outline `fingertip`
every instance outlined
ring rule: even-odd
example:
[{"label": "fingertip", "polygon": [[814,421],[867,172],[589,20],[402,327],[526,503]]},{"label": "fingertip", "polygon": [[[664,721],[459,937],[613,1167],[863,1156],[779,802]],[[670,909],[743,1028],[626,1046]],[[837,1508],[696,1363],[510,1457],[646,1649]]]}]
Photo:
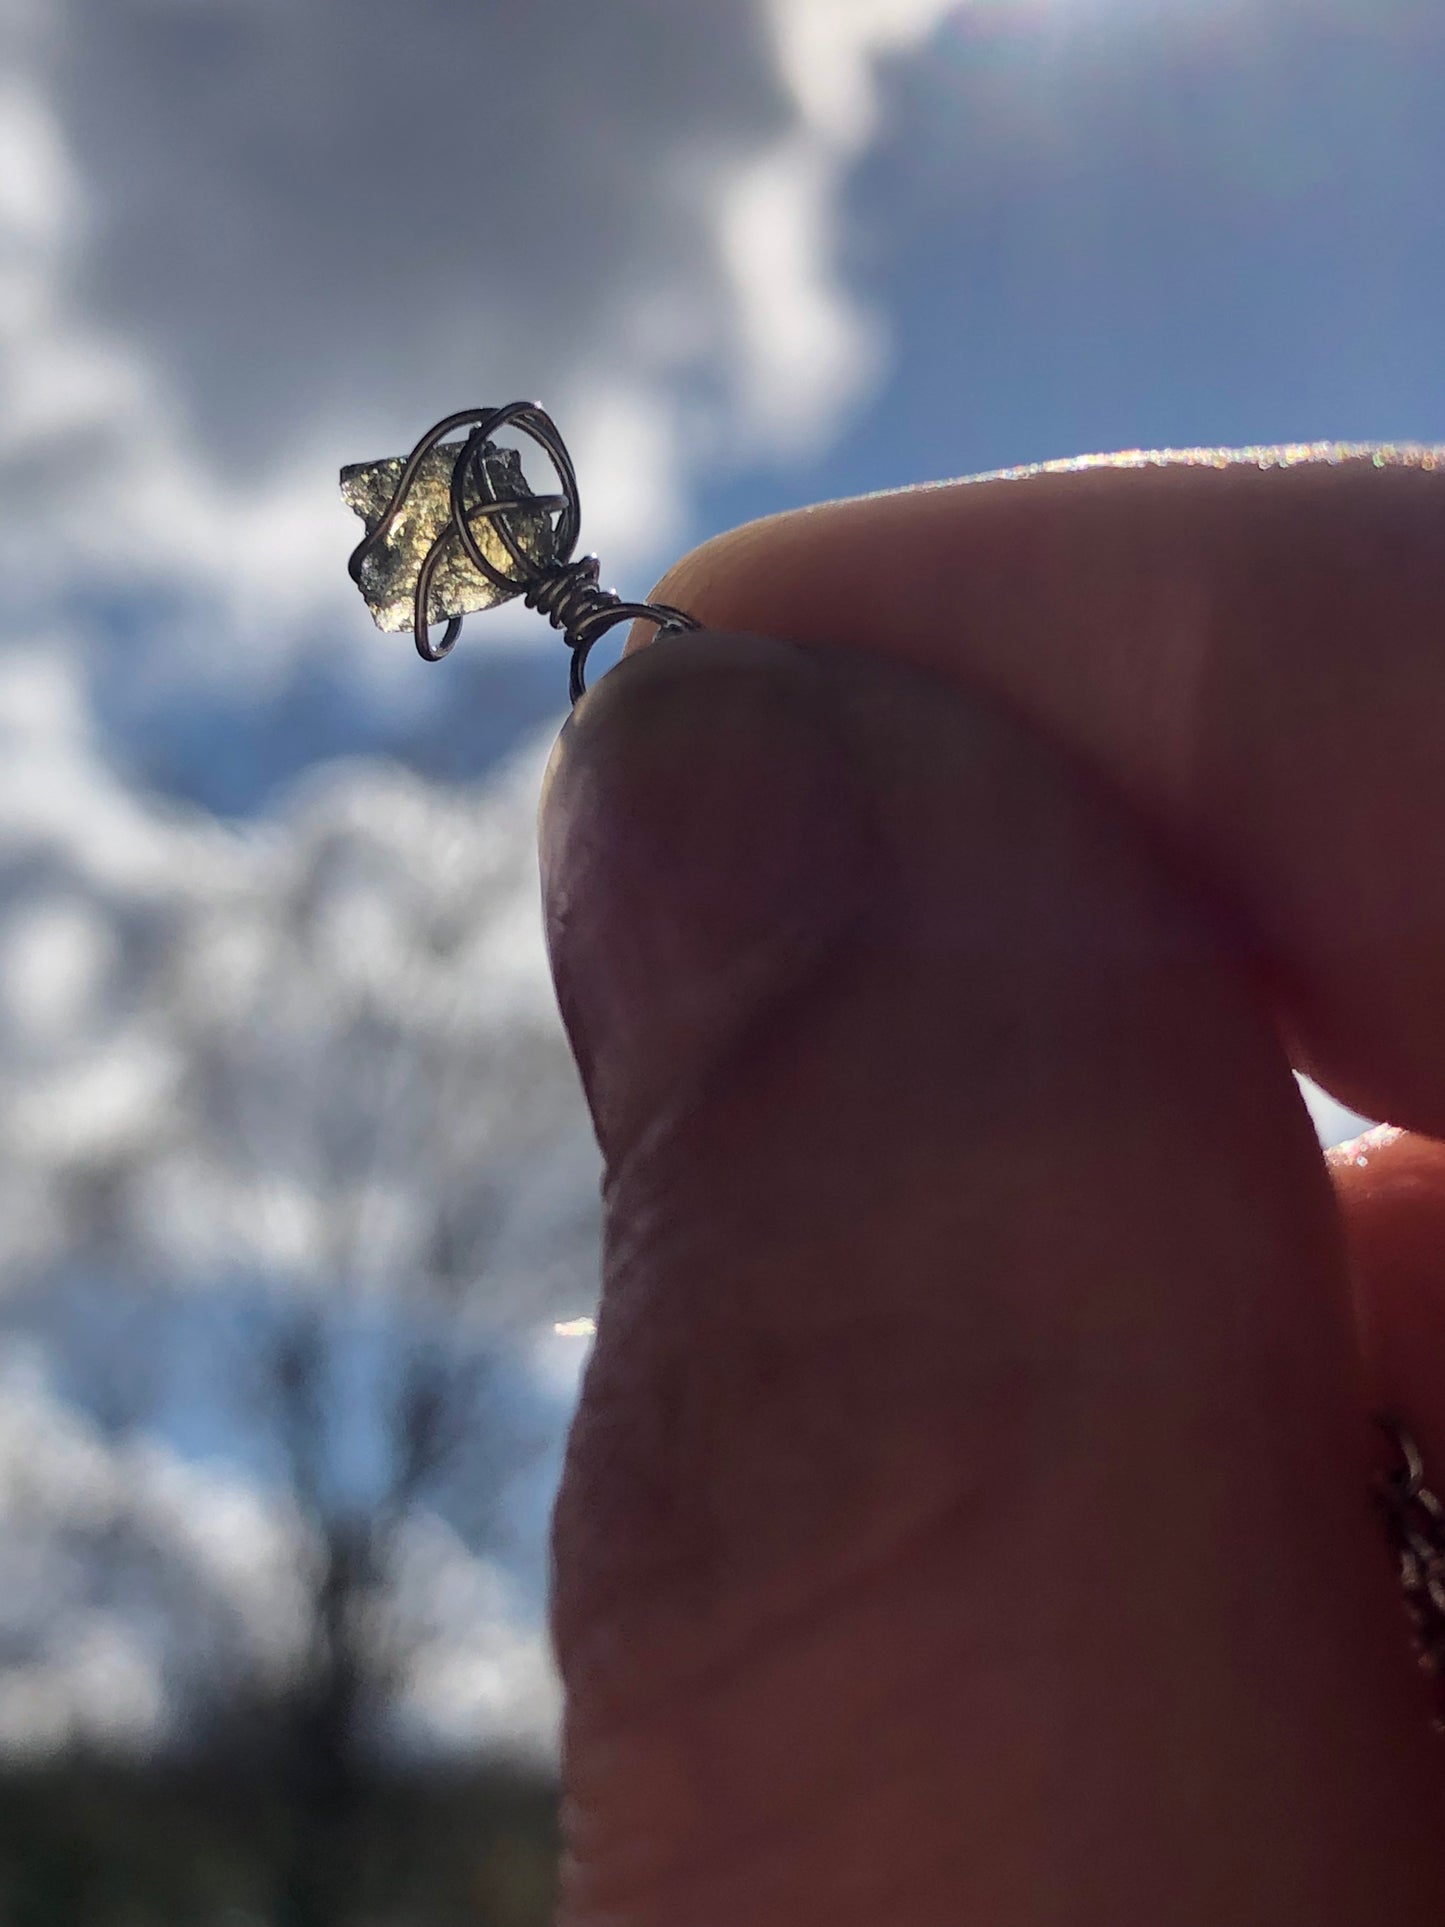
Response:
[{"label": "fingertip", "polygon": [[841,740],[830,700],[828,661],[818,653],[758,636],[695,632],[666,638],[614,670],[583,698],[559,738],[547,773],[539,829],[548,944],[559,1001],[605,1151],[614,1152],[643,1126],[669,1090],[686,1084],[738,1026],[829,943],[861,897],[869,839],[866,803]]},{"label": "fingertip", "polygon": [[1395,1415],[1416,1438],[1436,1479],[1445,1478],[1445,1143],[1384,1125],[1332,1150],[1326,1157],[1342,1213],[1365,1374],[1372,1406]]}]

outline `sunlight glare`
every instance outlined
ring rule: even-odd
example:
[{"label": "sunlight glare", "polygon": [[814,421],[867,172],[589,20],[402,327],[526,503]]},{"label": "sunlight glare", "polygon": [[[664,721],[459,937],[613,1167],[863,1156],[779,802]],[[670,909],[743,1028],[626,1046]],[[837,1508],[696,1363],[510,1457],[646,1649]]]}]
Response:
[{"label": "sunlight glare", "polygon": [[555,1322],[553,1326],[554,1335],[565,1338],[592,1338],[596,1331],[595,1320],[586,1316]]}]

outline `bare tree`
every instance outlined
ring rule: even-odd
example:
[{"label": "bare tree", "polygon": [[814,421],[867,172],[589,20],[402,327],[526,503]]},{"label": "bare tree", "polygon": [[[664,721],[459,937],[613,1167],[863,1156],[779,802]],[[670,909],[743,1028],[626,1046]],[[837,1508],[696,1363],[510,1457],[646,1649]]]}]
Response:
[{"label": "bare tree", "polygon": [[[138,970],[126,1020],[161,1038],[169,1069],[143,1127],[61,1174],[78,1210],[46,1281],[100,1293],[91,1346],[71,1343],[69,1369],[87,1382],[86,1407],[116,1448],[153,1425],[191,1356],[257,1489],[265,1493],[290,1566],[285,1611],[251,1626],[217,1588],[179,1581],[186,1561],[173,1557],[168,1580],[193,1636],[170,1642],[169,1690],[191,1748],[268,1774],[286,1788],[289,1828],[277,1905],[288,1927],[315,1927],[344,1917],[366,1779],[398,1736],[417,1672],[456,1631],[456,1614],[427,1575],[437,1544],[473,1559],[495,1549],[506,1531],[497,1496],[534,1447],[506,1405],[508,1335],[585,1304],[594,1267],[595,1163],[572,1071],[544,984],[530,834],[535,768],[492,795],[446,797],[392,771],[355,772],[300,801],[284,836],[237,848],[166,912],[166,938]],[[115,1527],[141,1566],[147,1538],[132,1518]],[[92,1542],[96,1574],[119,1571],[122,1549]]]},{"label": "bare tree", "polygon": [[[489,1005],[505,923],[530,885],[529,862],[499,825],[439,813],[410,787],[394,791],[385,817],[372,791],[331,806],[297,846],[263,932],[223,998],[179,995],[200,1018],[187,1050],[189,1111],[205,1128],[191,1145],[250,1219],[253,1243],[286,1254],[286,1274],[271,1286],[274,1320],[251,1362],[252,1407],[271,1436],[298,1525],[307,1617],[280,1677],[254,1683],[265,1716],[261,1750],[288,1785],[292,1835],[283,1885],[287,1927],[316,1927],[340,1916],[355,1851],[361,1787],[417,1655],[434,1635],[421,1588],[405,1583],[419,1514],[444,1518],[473,1550],[496,1544],[498,1486],[530,1448],[495,1407],[497,1299],[511,1204],[533,1158],[547,1158],[576,1095],[549,1006],[524,971]],[[224,928],[193,954],[212,971]]]}]

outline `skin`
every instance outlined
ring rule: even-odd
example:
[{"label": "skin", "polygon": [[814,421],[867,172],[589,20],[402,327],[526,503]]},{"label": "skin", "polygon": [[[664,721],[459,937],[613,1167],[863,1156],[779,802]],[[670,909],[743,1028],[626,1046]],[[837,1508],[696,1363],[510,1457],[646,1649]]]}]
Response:
[{"label": "skin", "polygon": [[[656,591],[706,622],[708,634],[633,645],[561,733],[540,826],[549,939],[558,993],[606,1160],[604,1301],[556,1512],[553,1629],[567,1694],[562,1927],[1346,1927],[1436,1927],[1445,1914],[1442,1752],[1369,1496],[1378,1404],[1399,1411],[1445,1479],[1445,1148],[1445,866],[1445,469],[1387,451],[1377,458],[1099,465],[837,503],[736,530],[687,557]],[[1399,1129],[1321,1159],[1290,1066]]]}]

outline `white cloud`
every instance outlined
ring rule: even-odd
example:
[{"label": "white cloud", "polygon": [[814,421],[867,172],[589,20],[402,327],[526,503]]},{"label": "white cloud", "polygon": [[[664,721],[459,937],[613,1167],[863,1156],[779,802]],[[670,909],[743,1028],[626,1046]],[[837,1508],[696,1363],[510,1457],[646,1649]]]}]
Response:
[{"label": "white cloud", "polygon": [[540,1325],[585,1305],[595,1281],[598,1161],[577,1082],[552,1001],[541,932],[534,821],[546,740],[530,744],[487,788],[446,792],[388,765],[339,765],[297,793],[282,813],[240,832],[144,803],[104,772],[61,657],[25,656],[0,666],[0,743],[12,723],[16,750],[0,767],[0,1052],[0,1265],[11,1290],[99,1262],[112,1274],[193,1284],[251,1271],[284,1291],[425,1290],[429,1245],[446,1225],[485,1291],[470,1294],[472,1315],[508,1327]]},{"label": "white cloud", "polygon": [[43,250],[60,242],[73,227],[78,203],[77,185],[70,170],[60,129],[39,98],[13,74],[0,87],[0,229],[7,237],[13,258],[24,259],[25,249]]},{"label": "white cloud", "polygon": [[721,250],[732,277],[738,320],[733,376],[747,425],[764,424],[780,448],[804,448],[822,441],[846,400],[860,391],[881,365],[877,330],[854,305],[840,300],[830,269],[834,249],[833,154],[804,133],[738,170],[722,200]]},{"label": "white cloud", "polygon": [[878,63],[917,46],[948,8],[939,0],[734,0],[663,11],[643,1],[459,10],[445,0],[356,0],[342,19],[316,0],[57,0],[43,17],[14,6],[0,17],[0,553],[12,626],[78,591],[157,597],[157,621],[132,642],[124,673],[215,684],[274,677],[319,624],[352,637],[357,658],[390,659],[396,645],[370,642],[341,566],[356,529],[334,494],[338,464],[404,448],[436,415],[464,403],[538,392],[552,405],[582,464],[587,542],[628,587],[677,540],[696,463],[816,446],[879,375],[880,334],[846,289],[839,260],[840,188],[872,129]]},{"label": "white cloud", "polygon": [[77,1612],[68,1616],[63,1651],[52,1647],[23,1662],[0,1667],[0,1752],[10,1759],[39,1758],[76,1746],[136,1747],[145,1745],[162,1727],[164,1715],[163,1689],[154,1654],[103,1612]]},{"label": "white cloud", "polygon": [[58,896],[21,902],[11,914],[0,967],[0,1006],[13,1035],[28,1042],[51,1046],[89,1026],[88,1018],[100,984],[113,965],[112,935],[90,904],[77,896]]},{"label": "white cloud", "polygon": [[878,109],[877,72],[880,63],[916,51],[959,4],[959,0],[771,0],[767,8],[779,64],[807,126],[839,153],[856,153],[874,134]]},{"label": "white cloud", "polygon": [[436,1515],[422,1512],[410,1523],[398,1562],[395,1610],[414,1646],[387,1736],[391,1745],[428,1751],[470,1752],[482,1733],[511,1751],[546,1758],[554,1756],[560,1713],[559,1684],[545,1636],[530,1612],[522,1609],[497,1566],[472,1554]]},{"label": "white cloud", "polygon": [[843,236],[840,191],[846,169],[875,135],[879,108],[879,75],[882,64],[918,50],[949,14],[958,10],[959,0],[769,0],[764,12],[779,74],[794,104],[794,130],[736,169],[720,198],[720,238],[738,317],[733,377],[749,423],[764,424],[780,449],[818,447],[853,400],[881,380],[885,353],[881,320],[851,299],[839,278]]}]

